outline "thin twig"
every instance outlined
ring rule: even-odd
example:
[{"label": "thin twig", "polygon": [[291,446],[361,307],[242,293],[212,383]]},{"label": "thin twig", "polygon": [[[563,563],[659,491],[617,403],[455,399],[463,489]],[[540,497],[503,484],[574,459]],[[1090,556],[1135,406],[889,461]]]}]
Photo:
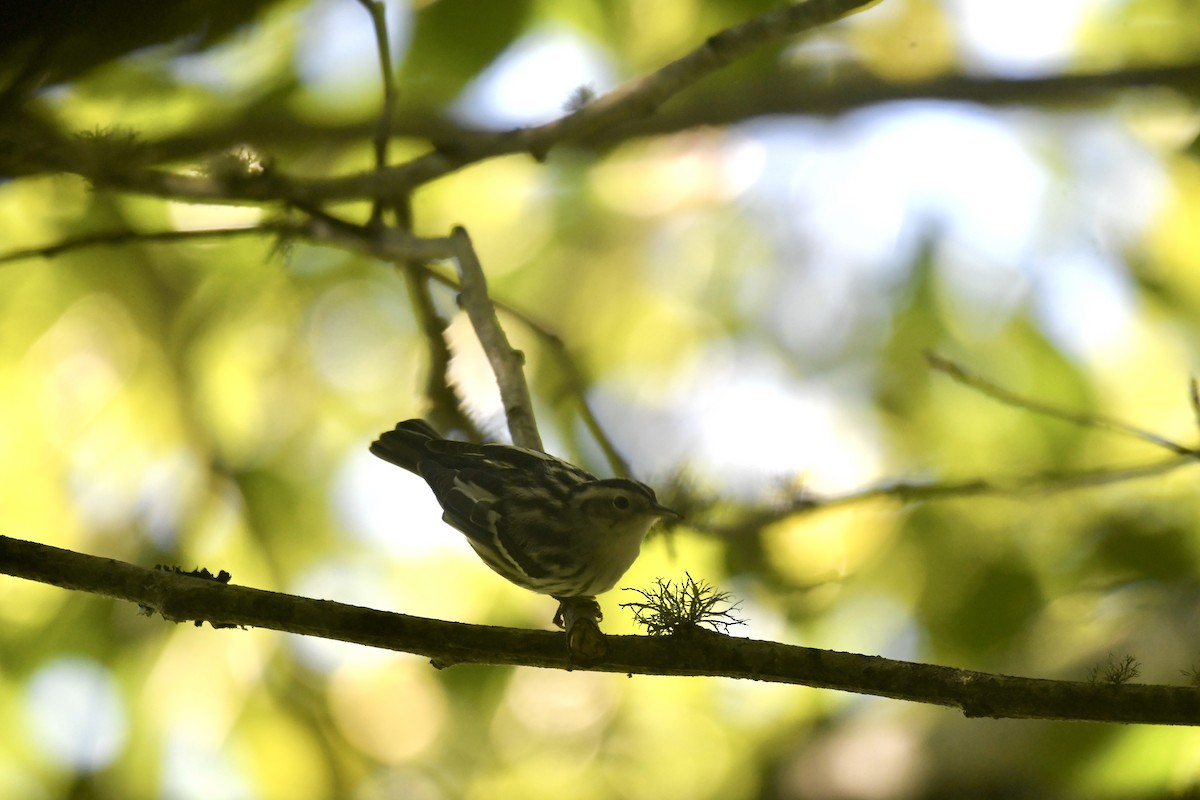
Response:
[{"label": "thin twig", "polygon": [[[390,42],[387,29],[386,6],[382,0],[359,0],[360,4],[366,9],[371,16],[379,58],[383,91],[383,102],[374,139],[374,145],[376,168],[382,171],[388,164],[388,149],[391,137],[392,122],[395,116],[398,94],[391,55]],[[376,198],[372,208],[371,221],[374,227],[382,223],[384,204],[381,199]]]},{"label": "thin twig", "polygon": [[1008,480],[978,479],[944,482],[893,482],[844,494],[823,497],[811,496],[799,498],[792,506],[795,511],[813,510],[848,504],[883,497],[891,497],[904,502],[937,499],[948,499],[984,495],[1027,495],[1030,491],[1050,493],[1095,487],[1161,475],[1197,463],[1192,455],[1178,455],[1165,460],[1142,465],[1099,468],[1068,473],[1045,473]]},{"label": "thin twig", "polygon": [[[760,529],[789,516],[880,499],[891,499],[902,503],[984,496],[1026,496],[1031,492],[1051,493],[1106,485],[1161,475],[1196,463],[1199,452],[1153,433],[1113,418],[1079,412],[1026,398],[985,379],[953,361],[928,352],[926,356],[931,367],[999,402],[1081,426],[1108,431],[1150,443],[1174,453],[1171,458],[1143,465],[1095,468],[1066,473],[1044,473],[1004,480],[982,478],[940,482],[910,481],[891,482],[838,495],[821,496],[803,492],[780,506],[751,512],[728,524],[708,525],[692,517],[692,528],[721,535],[735,535]],[[1200,425],[1200,395],[1193,380],[1192,386],[1193,406]]]},{"label": "thin twig", "polygon": [[542,452],[543,447],[532,408],[532,403],[524,375],[524,356],[511,346],[498,320],[495,307],[488,294],[485,276],[468,234],[462,226],[456,226],[452,231],[450,239],[455,252],[461,284],[460,302],[472,324],[496,377],[513,444]]},{"label": "thin twig", "polygon": [[93,247],[151,243],[175,243],[198,240],[238,238],[244,236],[261,236],[265,234],[292,234],[296,232],[296,224],[288,221],[270,221],[251,226],[197,230],[146,231],[122,230],[83,234],[66,238],[49,245],[19,249],[0,254],[0,264],[35,258],[51,259],[74,251]]},{"label": "thin twig", "polygon": [[1027,398],[990,381],[951,360],[928,351],[926,358],[931,367],[946,374],[958,382],[1004,404],[1054,418],[1082,427],[1108,431],[1138,439],[1168,450],[1179,455],[1196,456],[1200,451],[1185,446],[1149,431],[1113,418],[1101,415],[1080,412]]},{"label": "thin twig", "polygon": [[1077,490],[1159,476],[1198,462],[1191,454],[1173,456],[1164,460],[1136,466],[1099,468],[1069,473],[1040,474],[1005,480],[976,478],[957,481],[895,481],[835,495],[820,495],[804,492],[773,508],[756,509],[738,516],[734,521],[721,524],[707,524],[695,512],[688,516],[690,528],[719,536],[736,536],[756,531],[794,515],[809,513],[882,499],[903,503],[960,499],[983,496],[1027,498],[1031,492],[1053,493]]},{"label": "thin twig", "polygon": [[620,453],[600,422],[587,398],[587,384],[576,361],[561,338],[522,312],[504,304],[496,306],[517,320],[546,344],[556,359],[570,391],[578,401],[580,414],[592,437],[602,450],[614,475],[621,477],[630,477],[631,471],[629,463]]},{"label": "thin twig", "polygon": [[1200,384],[1194,376],[1189,380],[1189,400],[1193,413],[1193,417],[1198,430],[1200,432]]},{"label": "thin twig", "polygon": [[35,258],[54,258],[74,251],[98,246],[152,243],[173,243],[269,235],[304,239],[308,241],[365,253],[386,260],[414,259],[422,263],[453,258],[454,254],[449,237],[419,237],[392,230],[369,233],[364,227],[349,223],[327,213],[309,210],[310,218],[297,220],[273,220],[253,226],[196,230],[142,231],[123,230],[86,234],[68,238],[49,245],[21,249],[0,254],[0,264]]}]

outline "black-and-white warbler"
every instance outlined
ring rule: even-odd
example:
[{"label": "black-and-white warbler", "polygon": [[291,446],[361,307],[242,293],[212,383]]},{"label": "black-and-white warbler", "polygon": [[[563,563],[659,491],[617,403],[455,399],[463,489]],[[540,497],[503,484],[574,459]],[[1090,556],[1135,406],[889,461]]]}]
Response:
[{"label": "black-and-white warbler", "polygon": [[599,479],[578,467],[547,454],[515,446],[448,441],[422,420],[407,420],[371,444],[370,452],[425,479],[444,510],[443,520],[465,534],[473,549],[489,567],[515,584],[563,601],[588,600],[612,588],[637,558],[642,541],[657,520],[680,515],[658,502],[652,488],[628,479]]}]

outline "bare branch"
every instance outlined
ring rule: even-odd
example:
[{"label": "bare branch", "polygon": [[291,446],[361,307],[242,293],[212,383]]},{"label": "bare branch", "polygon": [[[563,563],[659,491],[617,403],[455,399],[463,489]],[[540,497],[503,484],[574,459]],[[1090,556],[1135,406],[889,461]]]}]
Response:
[{"label": "bare branch", "polygon": [[[860,108],[894,102],[929,99],[963,102],[994,107],[1022,106],[1052,111],[1095,108],[1111,104],[1117,98],[1145,89],[1161,95],[1164,89],[1190,95],[1200,80],[1200,62],[1193,61],[1176,65],[1125,68],[1109,71],[1015,78],[949,74],[923,81],[892,81],[862,69],[858,64],[816,64],[822,79],[812,80],[808,72],[793,67],[760,77],[753,85],[706,85],[684,94],[653,116],[617,125],[581,140],[578,144],[601,151],[639,137],[668,135],[699,128],[722,127],[768,115],[805,115],[836,116]],[[439,126],[415,112],[405,114],[400,124],[408,129]],[[438,141],[454,141],[452,131],[437,131]],[[478,132],[464,131],[461,138],[481,136]]]},{"label": "bare branch", "polygon": [[298,178],[271,171],[252,180],[225,181],[213,176],[182,175],[154,169],[128,172],[109,170],[97,175],[78,165],[57,165],[106,187],[195,202],[270,201],[313,203],[369,198],[388,205],[417,187],[479,161],[503,155],[528,153],[541,160],[557,144],[589,137],[604,129],[653,115],[662,104],[709,75],[763,47],[793,37],[878,2],[874,0],[809,0],[774,10],[715,34],[697,49],[649,74],[633,80],[549,124],[476,139],[474,147],[440,148],[399,165],[332,178]]},{"label": "bare branch", "polygon": [[[809,513],[881,499],[903,503],[961,499],[983,496],[1026,498],[1032,493],[1053,493],[1090,488],[1163,475],[1182,467],[1195,465],[1197,461],[1193,455],[1182,455],[1143,465],[1099,468],[1068,473],[1040,474],[1005,480],[975,478],[956,481],[893,481],[836,495],[819,495],[803,492],[790,500],[773,508],[755,509],[737,515],[733,521],[720,524],[706,524],[694,513],[688,514],[689,528],[720,536],[737,536],[752,532],[797,514]],[[688,501],[679,504],[686,506]]]},{"label": "bare branch", "polygon": [[426,656],[439,668],[463,662],[637,674],[728,677],[818,687],[957,708],[970,717],[1066,719],[1149,724],[1200,725],[1200,695],[1193,687],[1129,684],[1116,685],[1015,677],[728,636],[690,626],[671,636],[604,636],[604,658],[587,666],[570,662],[562,634],[439,621],[221,583],[171,571],[153,570],[0,535],[0,573],[136,603],[175,622],[202,620],[221,628],[250,626],[349,642]]}]

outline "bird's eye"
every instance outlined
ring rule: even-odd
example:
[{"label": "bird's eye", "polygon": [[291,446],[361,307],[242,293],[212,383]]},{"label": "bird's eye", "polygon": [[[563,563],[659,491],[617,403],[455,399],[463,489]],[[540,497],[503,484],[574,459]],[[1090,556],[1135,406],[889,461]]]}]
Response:
[{"label": "bird's eye", "polygon": [[630,499],[624,495],[617,495],[612,500],[612,505],[617,509],[623,511],[628,510],[630,506]]}]

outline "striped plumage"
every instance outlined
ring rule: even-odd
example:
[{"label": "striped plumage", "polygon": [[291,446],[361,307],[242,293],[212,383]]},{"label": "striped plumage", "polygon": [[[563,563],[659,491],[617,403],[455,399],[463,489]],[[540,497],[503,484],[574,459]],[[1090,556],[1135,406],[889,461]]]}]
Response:
[{"label": "striped plumage", "polygon": [[425,479],[444,509],[443,520],[465,534],[472,547],[489,567],[520,587],[559,598],[588,598],[611,589],[636,559],[643,539],[657,519],[679,515],[658,503],[653,490],[635,480],[598,478],[571,464],[544,453],[508,445],[470,443],[444,439],[423,420],[407,420],[371,444],[372,453]]}]

